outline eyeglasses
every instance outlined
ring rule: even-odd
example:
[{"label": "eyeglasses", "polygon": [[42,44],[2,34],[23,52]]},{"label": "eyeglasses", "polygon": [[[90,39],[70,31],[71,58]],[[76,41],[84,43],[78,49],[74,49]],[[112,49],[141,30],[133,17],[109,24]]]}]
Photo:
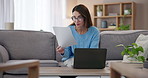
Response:
[{"label": "eyeglasses", "polygon": [[84,18],[85,17],[79,16],[77,18],[74,16],[72,16],[71,18],[75,23],[76,19],[78,21],[82,21]]}]

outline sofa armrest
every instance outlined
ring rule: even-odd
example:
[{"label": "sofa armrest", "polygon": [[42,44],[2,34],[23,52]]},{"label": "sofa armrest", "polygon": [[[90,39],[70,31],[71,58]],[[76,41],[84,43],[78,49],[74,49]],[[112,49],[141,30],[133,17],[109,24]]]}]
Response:
[{"label": "sofa armrest", "polygon": [[1,44],[0,47],[0,63],[5,62],[9,60],[9,56],[7,51]]}]

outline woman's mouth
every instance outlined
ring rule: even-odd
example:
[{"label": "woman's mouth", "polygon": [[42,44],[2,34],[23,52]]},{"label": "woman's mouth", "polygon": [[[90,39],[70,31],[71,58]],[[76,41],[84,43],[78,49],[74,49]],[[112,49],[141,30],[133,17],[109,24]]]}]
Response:
[{"label": "woman's mouth", "polygon": [[78,26],[81,24],[76,24]]}]

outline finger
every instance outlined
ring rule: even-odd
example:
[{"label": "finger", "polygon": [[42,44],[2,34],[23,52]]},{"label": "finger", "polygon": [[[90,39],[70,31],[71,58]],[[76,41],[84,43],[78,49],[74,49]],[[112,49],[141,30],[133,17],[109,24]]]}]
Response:
[{"label": "finger", "polygon": [[63,50],[60,48],[55,50],[58,52],[61,52]]},{"label": "finger", "polygon": [[55,49],[58,49],[62,46],[59,46]]}]

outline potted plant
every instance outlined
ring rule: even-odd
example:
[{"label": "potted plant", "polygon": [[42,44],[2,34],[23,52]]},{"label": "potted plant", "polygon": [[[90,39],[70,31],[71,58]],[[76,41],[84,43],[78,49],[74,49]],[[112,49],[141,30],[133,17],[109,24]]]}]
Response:
[{"label": "potted plant", "polygon": [[100,5],[98,6],[97,7],[97,16],[102,16],[103,14],[103,7],[104,6]]},{"label": "potted plant", "polygon": [[128,9],[124,10],[124,15],[130,15],[132,10],[131,9]]},{"label": "potted plant", "polygon": [[140,56],[139,54],[144,52],[142,47],[137,45],[136,43],[132,43],[132,45],[124,46],[126,45],[121,44],[117,45],[118,47],[121,46],[125,49],[121,52],[121,54],[123,57],[123,62],[142,62],[142,64],[145,60],[144,56]]},{"label": "potted plant", "polygon": [[130,30],[130,24],[125,25],[124,23],[125,19],[125,17],[128,15],[126,14],[122,17],[120,26],[116,28],[118,29],[115,30]]},{"label": "potted plant", "polygon": [[117,29],[118,30],[129,30],[130,28],[130,24],[124,25],[123,23],[121,24],[120,25]]}]

